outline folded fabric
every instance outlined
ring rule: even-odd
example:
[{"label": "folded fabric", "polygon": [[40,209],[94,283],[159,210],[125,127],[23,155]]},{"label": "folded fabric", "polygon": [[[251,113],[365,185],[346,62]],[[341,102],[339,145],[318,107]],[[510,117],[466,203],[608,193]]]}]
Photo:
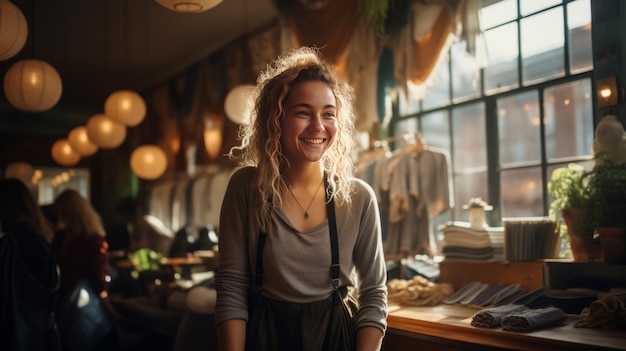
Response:
[{"label": "folded fabric", "polygon": [[468,284],[463,287],[447,298],[442,302],[445,304],[454,304],[458,303],[462,300],[467,296],[474,293],[475,290],[482,288],[482,283],[478,281],[473,282]]},{"label": "folded fabric", "polygon": [[516,299],[527,291],[518,283],[508,285],[504,288],[498,293],[492,296],[492,298],[485,302],[485,306],[498,306],[510,304]]},{"label": "folded fabric", "polygon": [[459,303],[463,305],[468,305],[485,290],[489,287],[489,285],[485,283],[481,283],[475,288],[470,292],[463,297]]},{"label": "folded fabric", "polygon": [[549,288],[542,286],[526,293],[511,303],[516,304],[524,305],[530,308],[545,307],[546,295],[549,290]]},{"label": "folded fabric", "polygon": [[560,309],[555,307],[544,307],[546,308],[532,309],[524,311],[510,313],[503,317],[501,321],[502,329],[510,331],[529,331],[540,328],[562,323],[566,319],[567,315]]},{"label": "folded fabric", "polygon": [[483,307],[487,306],[487,302],[491,299],[506,287],[503,283],[496,283],[489,286],[473,299],[469,304]]},{"label": "folded fabric", "polygon": [[574,324],[575,327],[598,327],[606,329],[626,329],[626,294],[622,295],[606,295],[596,301],[592,302],[590,306],[581,312],[581,319]]},{"label": "folded fabric", "polygon": [[485,309],[481,310],[473,315],[472,318],[471,325],[477,327],[483,327],[490,328],[497,327],[501,325],[501,321],[503,317],[513,312],[519,312],[527,310],[527,306],[510,304]]}]

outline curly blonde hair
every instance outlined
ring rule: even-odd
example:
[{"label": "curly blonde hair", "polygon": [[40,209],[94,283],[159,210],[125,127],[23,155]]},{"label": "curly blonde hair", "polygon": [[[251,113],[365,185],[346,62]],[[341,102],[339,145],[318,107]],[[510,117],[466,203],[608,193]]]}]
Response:
[{"label": "curly blonde hair", "polygon": [[281,189],[284,184],[283,174],[290,167],[280,145],[281,123],[284,116],[284,104],[291,90],[296,84],[306,81],[319,81],[328,85],[336,98],[338,130],[334,140],[323,156],[322,161],[329,185],[327,190],[337,203],[350,205],[353,186],[349,179],[355,173],[351,157],[354,139],[354,128],[353,91],[350,86],[338,78],[331,64],[324,60],[317,48],[302,47],[290,51],[274,60],[258,78],[256,87],[253,93],[254,106],[249,109],[251,123],[241,125],[239,132],[241,144],[231,149],[230,156],[234,158],[236,153],[241,152],[242,164],[257,167],[257,176],[253,185],[257,188],[262,198],[269,200],[262,201],[259,220],[262,231],[269,228],[270,216],[273,207],[277,208],[282,205]]}]

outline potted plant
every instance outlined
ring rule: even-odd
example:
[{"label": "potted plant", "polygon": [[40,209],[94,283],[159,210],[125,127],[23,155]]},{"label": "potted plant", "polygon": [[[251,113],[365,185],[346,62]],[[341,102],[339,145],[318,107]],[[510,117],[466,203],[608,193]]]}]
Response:
[{"label": "potted plant", "polygon": [[547,185],[548,192],[553,198],[550,207],[550,217],[555,218],[561,214],[565,222],[565,226],[561,230],[562,236],[567,236],[574,260],[583,262],[590,261],[599,260],[602,254],[599,241],[594,236],[594,228],[584,218],[583,214],[587,209],[588,199],[587,190],[588,180],[587,173],[583,166],[574,163],[570,163],[565,167],[558,168],[554,170]]},{"label": "potted plant", "polygon": [[608,263],[626,263],[626,244],[624,244],[626,237],[626,163],[612,157],[610,153],[602,152],[596,154],[594,167],[586,176],[588,181],[585,192],[588,202],[587,210],[583,217],[584,222],[592,224],[598,234],[604,253],[604,261]]}]

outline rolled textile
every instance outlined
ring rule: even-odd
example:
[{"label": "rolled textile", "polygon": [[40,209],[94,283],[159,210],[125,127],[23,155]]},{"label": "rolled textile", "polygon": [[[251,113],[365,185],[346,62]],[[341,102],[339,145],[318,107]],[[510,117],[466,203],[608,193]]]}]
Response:
[{"label": "rolled textile", "polygon": [[567,315],[560,309],[555,307],[544,307],[546,308],[531,309],[524,311],[510,313],[502,318],[501,324],[504,330],[513,331],[529,331],[540,328],[562,323],[566,319]]},{"label": "rolled textile", "polygon": [[583,310],[580,314],[581,319],[574,324],[575,327],[597,327],[607,329],[626,329],[626,294],[620,295],[606,295],[599,299],[591,303],[589,307],[583,309]]},{"label": "rolled textile", "polygon": [[481,310],[473,315],[472,318],[471,325],[477,327],[483,327],[490,328],[497,327],[501,325],[501,321],[503,317],[513,312],[519,312],[527,310],[527,307],[523,305],[508,304],[489,308]]}]

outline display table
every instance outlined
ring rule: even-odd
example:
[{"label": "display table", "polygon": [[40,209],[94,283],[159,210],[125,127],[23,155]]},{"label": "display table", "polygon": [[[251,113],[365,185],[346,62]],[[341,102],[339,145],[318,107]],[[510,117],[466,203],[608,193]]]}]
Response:
[{"label": "display table", "polygon": [[576,328],[572,325],[578,320],[577,316],[568,318],[562,325],[540,329],[530,332],[513,332],[505,331],[500,328],[480,328],[471,326],[471,317],[478,309],[455,305],[442,305],[431,307],[389,306],[388,329],[383,344],[383,351],[396,351],[425,349],[432,350],[583,350],[626,350],[626,330],[609,330],[585,328]]}]

